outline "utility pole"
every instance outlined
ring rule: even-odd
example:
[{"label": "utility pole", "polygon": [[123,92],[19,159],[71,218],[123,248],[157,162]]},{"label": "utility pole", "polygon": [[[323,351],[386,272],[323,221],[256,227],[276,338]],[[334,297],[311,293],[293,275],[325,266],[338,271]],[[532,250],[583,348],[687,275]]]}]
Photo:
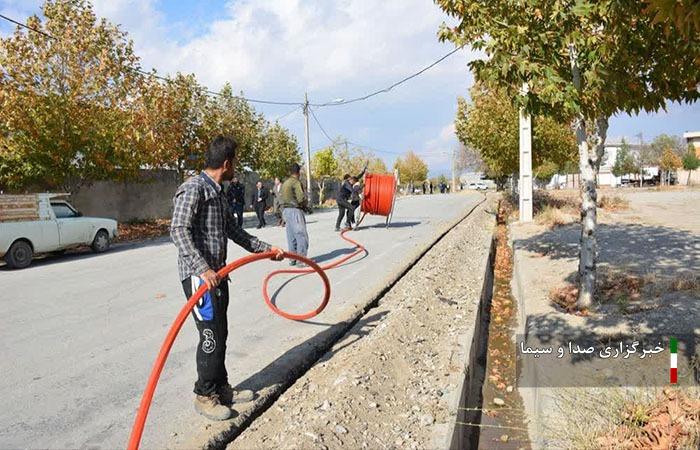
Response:
[{"label": "utility pole", "polygon": [[[530,115],[525,112],[524,108],[520,108],[519,115],[519,153],[520,173],[519,182],[520,186],[519,199],[519,220],[522,222],[531,222],[533,219],[533,202],[532,179],[532,156],[531,152],[532,146],[532,138],[531,119]],[[528,91],[528,83],[524,83],[520,94],[527,95]]]},{"label": "utility pole", "polygon": [[305,153],[306,157],[306,167],[307,189],[307,194],[309,199],[309,203],[312,204],[313,202],[311,186],[311,172],[310,149],[309,124],[309,119],[308,110],[309,106],[308,97],[307,93],[305,93],[305,101],[303,107],[303,112],[305,120],[305,145],[306,149]]}]

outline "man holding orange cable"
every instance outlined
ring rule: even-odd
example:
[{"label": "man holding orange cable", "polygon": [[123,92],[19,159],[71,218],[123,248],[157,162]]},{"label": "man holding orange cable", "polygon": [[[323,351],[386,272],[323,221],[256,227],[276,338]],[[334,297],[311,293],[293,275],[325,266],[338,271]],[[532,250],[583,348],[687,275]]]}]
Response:
[{"label": "man holding orange cable", "polygon": [[220,280],[216,272],[226,265],[227,237],[250,252],[259,253],[269,251],[275,252],[275,260],[282,260],[283,251],[257,239],[236,225],[228,207],[221,183],[233,179],[237,144],[232,138],[217,136],[210,144],[207,152],[205,170],[184,182],[175,192],[173,217],[171,224],[171,237],[178,250],[178,268],[185,295],[188,299],[204,283],[209,289],[193,309],[192,314],[199,333],[199,342],[196,354],[198,378],[194,387],[196,412],[212,420],[226,420],[232,415],[228,405],[254,400],[253,391],[234,391],[228,381],[225,365],[226,343],[228,333],[227,312],[229,292],[226,280]]}]

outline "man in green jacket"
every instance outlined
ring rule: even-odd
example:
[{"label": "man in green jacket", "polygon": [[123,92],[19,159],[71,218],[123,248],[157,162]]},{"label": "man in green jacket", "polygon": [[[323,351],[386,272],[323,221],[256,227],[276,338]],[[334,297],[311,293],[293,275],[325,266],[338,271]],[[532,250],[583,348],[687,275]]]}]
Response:
[{"label": "man in green jacket", "polygon": [[[307,255],[309,242],[304,213],[306,206],[306,198],[299,178],[300,170],[299,164],[295,163],[291,165],[290,176],[284,182],[280,190],[280,196],[279,205],[282,211],[282,217],[286,225],[286,231],[289,251],[303,256]],[[292,260],[289,265],[296,265],[296,261]]]}]

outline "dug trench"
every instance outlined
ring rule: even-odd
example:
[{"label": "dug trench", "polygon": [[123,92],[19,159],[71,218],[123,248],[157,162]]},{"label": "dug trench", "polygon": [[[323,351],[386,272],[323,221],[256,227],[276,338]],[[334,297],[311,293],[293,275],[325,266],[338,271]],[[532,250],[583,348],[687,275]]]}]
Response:
[{"label": "dug trench", "polygon": [[496,210],[496,198],[489,196],[446,230],[424,251],[353,320],[334,330],[326,345],[304,348],[305,363],[276,369],[288,369],[285,380],[279,380],[275,391],[260,397],[258,404],[237,421],[207,436],[198,436],[181,443],[177,447],[233,448],[337,448],[344,446],[355,448],[476,448],[480,427],[468,425],[478,419],[468,410],[481,408],[482,386],[484,381],[488,318],[493,281],[494,233]]}]

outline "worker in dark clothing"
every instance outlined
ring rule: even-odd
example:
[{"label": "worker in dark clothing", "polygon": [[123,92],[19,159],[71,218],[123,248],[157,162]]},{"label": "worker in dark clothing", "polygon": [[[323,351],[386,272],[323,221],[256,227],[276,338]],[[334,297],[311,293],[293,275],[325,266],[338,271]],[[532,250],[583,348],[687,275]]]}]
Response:
[{"label": "worker in dark clothing", "polygon": [[237,226],[242,228],[243,224],[243,214],[245,202],[245,186],[240,182],[236,176],[234,176],[227,192],[227,199],[233,215],[235,216],[235,223]]},{"label": "worker in dark clothing", "polygon": [[353,190],[353,183],[350,179],[354,179],[356,183],[363,177],[367,169],[367,163],[361,173],[357,177],[352,177],[348,174],[344,175],[336,200],[338,205],[339,211],[336,222],[335,231],[340,231],[340,224],[344,216],[346,217],[346,228],[349,229],[353,226],[350,217],[354,210],[354,209],[351,203],[351,198]]},{"label": "worker in dark clothing", "polygon": [[283,258],[283,251],[256,238],[234,224],[223,191],[222,182],[231,179],[236,162],[237,143],[231,138],[217,136],[210,144],[207,152],[205,170],[184,182],[176,191],[170,233],[178,252],[178,270],[185,297],[190,298],[204,283],[208,289],[191,312],[199,334],[199,341],[196,351],[196,363],[198,378],[194,386],[196,411],[211,420],[228,420],[233,413],[227,405],[252,401],[255,394],[251,391],[235,391],[229,383],[225,363],[228,331],[227,312],[229,301],[229,289],[227,279],[218,277],[217,271],[226,265],[228,238],[251,253],[273,251],[275,261]]},{"label": "worker in dark clothing", "polygon": [[352,191],[350,201],[352,208],[349,213],[350,217],[350,222],[353,227],[355,227],[356,217],[356,212],[359,206],[360,206],[362,187],[361,183],[354,177],[350,177],[350,181],[352,185]]},{"label": "worker in dark clothing", "polygon": [[434,187],[432,181],[429,182],[429,187],[430,193],[432,196],[434,189]]},{"label": "worker in dark clothing", "polygon": [[258,229],[262,228],[266,226],[264,215],[267,208],[268,191],[263,185],[261,181],[256,182],[256,189],[252,201],[252,206],[256,213],[259,222],[257,227]]}]

